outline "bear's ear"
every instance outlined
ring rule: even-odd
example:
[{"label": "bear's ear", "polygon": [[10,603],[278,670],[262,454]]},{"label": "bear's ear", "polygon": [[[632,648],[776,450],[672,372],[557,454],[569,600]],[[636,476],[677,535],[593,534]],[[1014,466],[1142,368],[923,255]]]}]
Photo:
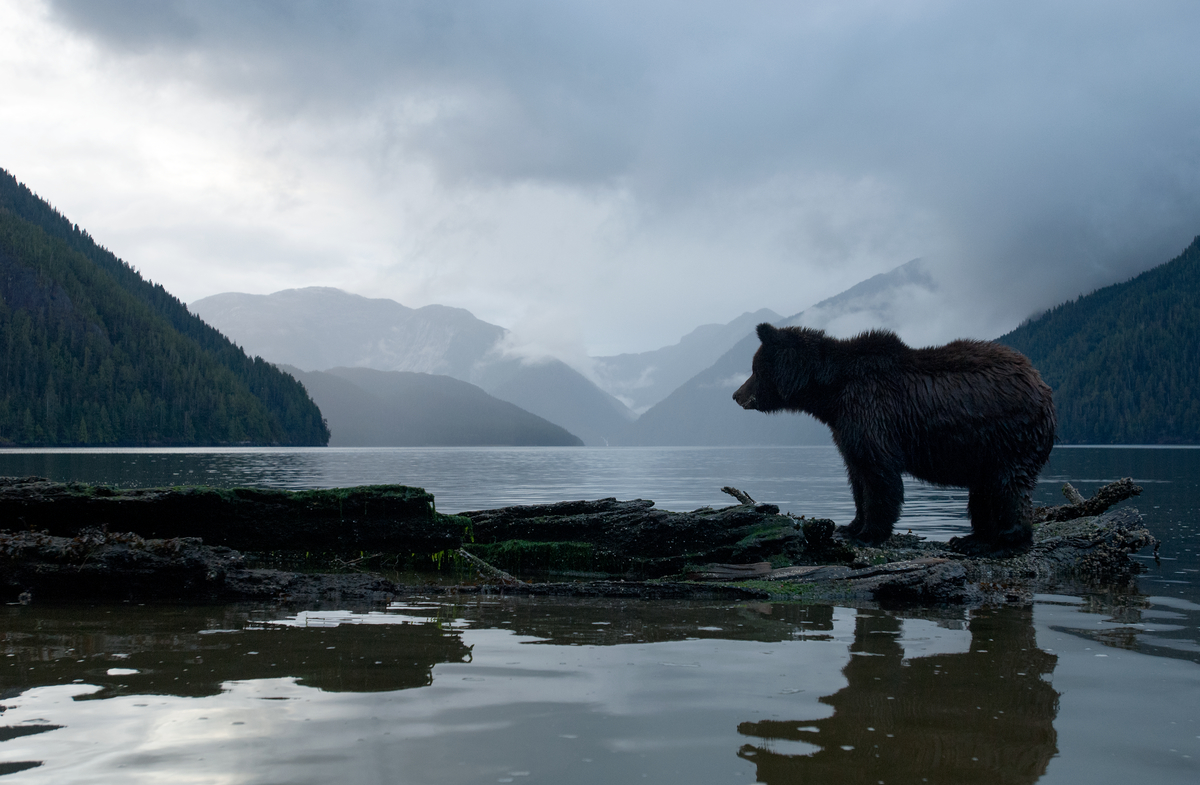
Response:
[{"label": "bear's ear", "polygon": [[766,344],[773,341],[778,335],[779,330],[769,323],[762,323],[757,326],[757,334],[763,344]]}]

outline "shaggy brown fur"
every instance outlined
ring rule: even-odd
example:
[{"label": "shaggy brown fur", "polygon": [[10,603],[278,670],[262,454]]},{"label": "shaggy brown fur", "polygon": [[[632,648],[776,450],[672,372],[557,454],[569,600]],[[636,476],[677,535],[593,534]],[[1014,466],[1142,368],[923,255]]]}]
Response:
[{"label": "shaggy brown fur", "polygon": [[766,412],[792,411],[809,413],[828,426],[845,463],[856,506],[856,518],[842,532],[857,541],[876,545],[889,538],[903,502],[902,473],[942,486],[968,487],[972,537],[956,539],[959,549],[974,552],[1020,551],[1032,540],[1030,495],[1053,446],[1056,423],[1051,391],[1023,354],[991,342],[960,340],[938,347],[912,349],[889,331],[872,331],[844,340],[828,337],[820,330],[799,327],[779,328],[763,323],[757,329],[762,344],[754,358],[752,375],[732,397],[744,408]]}]

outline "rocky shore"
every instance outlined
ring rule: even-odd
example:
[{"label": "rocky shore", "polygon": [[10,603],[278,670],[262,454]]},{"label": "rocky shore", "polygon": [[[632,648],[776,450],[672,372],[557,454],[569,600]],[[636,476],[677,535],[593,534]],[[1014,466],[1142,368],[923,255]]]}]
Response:
[{"label": "rocky shore", "polygon": [[[589,597],[712,597],[981,604],[1030,602],[1034,593],[1091,583],[1126,583],[1139,568],[1130,555],[1156,544],[1135,508],[1110,508],[1142,490],[1127,480],[1104,487],[1088,501],[1069,494],[1070,504],[1037,510],[1034,545],[1027,553],[1007,558],[974,558],[910,535],[896,535],[882,548],[858,548],[838,538],[832,521],[790,516],[728,488],[742,503],[681,513],[655,509],[651,501],[608,499],[513,507],[447,516],[435,512],[432,497],[420,489],[386,486],[299,492],[186,488],[127,491],[29,478],[0,480],[0,595],[9,603],[97,599],[216,601],[276,599],[298,601],[383,601],[416,593],[495,593]],[[394,563],[453,564],[462,581],[401,584],[366,570],[388,555]],[[258,567],[264,553],[309,555],[320,550],[329,572],[302,572]]]}]

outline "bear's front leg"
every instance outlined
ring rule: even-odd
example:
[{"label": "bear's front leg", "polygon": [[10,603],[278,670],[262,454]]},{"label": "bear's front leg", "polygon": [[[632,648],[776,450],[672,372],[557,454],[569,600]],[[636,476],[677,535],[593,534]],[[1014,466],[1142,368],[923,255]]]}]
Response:
[{"label": "bear's front leg", "polygon": [[851,488],[856,514],[850,524],[836,528],[836,535],[842,539],[857,541],[864,525],[864,519],[862,513],[864,509],[862,484],[856,473],[848,468],[848,478]]},{"label": "bear's front leg", "polygon": [[890,538],[895,523],[899,518],[904,496],[902,476],[899,472],[890,472],[875,469],[866,471],[851,471],[851,487],[859,489],[855,496],[857,515],[849,528],[854,534],[846,533],[849,538],[866,545],[880,545]]}]

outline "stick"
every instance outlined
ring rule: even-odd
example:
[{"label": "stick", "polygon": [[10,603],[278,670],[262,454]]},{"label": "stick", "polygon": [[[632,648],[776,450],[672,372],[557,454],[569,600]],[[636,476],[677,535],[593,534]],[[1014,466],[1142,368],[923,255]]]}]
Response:
[{"label": "stick", "polygon": [[756,503],[748,494],[738,489],[729,486],[721,487],[721,491],[735,498],[742,504],[752,505]]},{"label": "stick", "polygon": [[1084,497],[1069,482],[1063,484],[1062,492],[1070,504],[1075,505],[1083,504],[1085,501]]},{"label": "stick", "polygon": [[476,567],[483,575],[494,578],[504,585],[512,586],[522,584],[522,581],[507,573],[491,565],[479,558],[460,548],[457,552],[459,556],[463,558]]}]

